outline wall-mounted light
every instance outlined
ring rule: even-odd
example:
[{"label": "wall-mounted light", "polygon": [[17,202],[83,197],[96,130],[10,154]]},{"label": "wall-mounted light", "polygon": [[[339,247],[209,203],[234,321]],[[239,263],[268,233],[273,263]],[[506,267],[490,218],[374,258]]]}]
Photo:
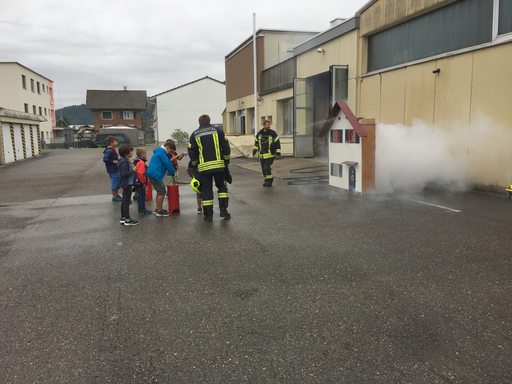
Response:
[{"label": "wall-mounted light", "polygon": [[325,50],[323,48],[319,48],[318,50],[317,48],[317,53],[325,53]]},{"label": "wall-mounted light", "polygon": [[439,74],[440,72],[440,68],[438,68],[432,72],[434,73],[432,74]]},{"label": "wall-mounted light", "polygon": [[262,97],[258,97],[257,100],[258,102],[262,102],[263,100],[263,98]]}]

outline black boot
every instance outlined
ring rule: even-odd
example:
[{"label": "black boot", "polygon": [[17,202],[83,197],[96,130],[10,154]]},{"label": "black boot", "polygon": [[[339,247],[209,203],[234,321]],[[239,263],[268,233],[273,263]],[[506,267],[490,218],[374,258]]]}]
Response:
[{"label": "black boot", "polygon": [[209,215],[205,215],[204,218],[204,220],[208,222],[212,222],[213,220],[213,216]]},{"label": "black boot", "polygon": [[230,213],[228,213],[227,208],[220,208],[220,217],[222,217],[226,219],[230,219],[231,217]]}]

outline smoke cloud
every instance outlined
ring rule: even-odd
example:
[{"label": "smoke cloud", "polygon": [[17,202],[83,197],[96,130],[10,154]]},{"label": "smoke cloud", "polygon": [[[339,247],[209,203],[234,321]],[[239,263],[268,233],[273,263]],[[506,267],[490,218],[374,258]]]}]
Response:
[{"label": "smoke cloud", "polygon": [[403,192],[420,192],[428,185],[446,188],[454,192],[468,190],[475,187],[501,191],[512,182],[512,131],[496,124],[491,119],[481,116],[470,124],[454,123],[440,127],[417,120],[412,126],[378,124],[376,131],[376,189],[378,193]]}]

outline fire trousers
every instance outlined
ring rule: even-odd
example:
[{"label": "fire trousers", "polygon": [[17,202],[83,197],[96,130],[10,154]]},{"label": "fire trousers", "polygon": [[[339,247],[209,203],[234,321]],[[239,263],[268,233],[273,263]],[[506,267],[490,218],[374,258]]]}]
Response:
[{"label": "fire trousers", "polygon": [[201,173],[198,174],[198,179],[200,183],[202,191],[202,201],[203,211],[205,216],[213,216],[213,180],[215,181],[215,185],[218,191],[219,208],[228,208],[229,197],[228,192],[227,184],[225,180],[225,173],[223,169],[219,172],[211,173],[207,174]]},{"label": "fire trousers", "polygon": [[264,178],[264,180],[267,185],[271,185],[273,181],[273,166],[274,158],[269,158],[265,159],[260,159],[261,167]]}]

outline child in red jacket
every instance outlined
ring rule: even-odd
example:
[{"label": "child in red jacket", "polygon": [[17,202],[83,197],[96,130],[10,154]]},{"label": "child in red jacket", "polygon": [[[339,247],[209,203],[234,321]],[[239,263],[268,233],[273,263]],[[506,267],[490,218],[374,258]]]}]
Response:
[{"label": "child in red jacket", "polygon": [[147,151],[143,148],[137,148],[136,152],[137,156],[134,160],[134,165],[138,168],[137,173],[136,184],[138,196],[137,197],[138,207],[138,211],[139,215],[147,215],[152,213],[150,210],[146,209],[145,203],[146,197],[146,189],[147,184],[146,171]]}]

